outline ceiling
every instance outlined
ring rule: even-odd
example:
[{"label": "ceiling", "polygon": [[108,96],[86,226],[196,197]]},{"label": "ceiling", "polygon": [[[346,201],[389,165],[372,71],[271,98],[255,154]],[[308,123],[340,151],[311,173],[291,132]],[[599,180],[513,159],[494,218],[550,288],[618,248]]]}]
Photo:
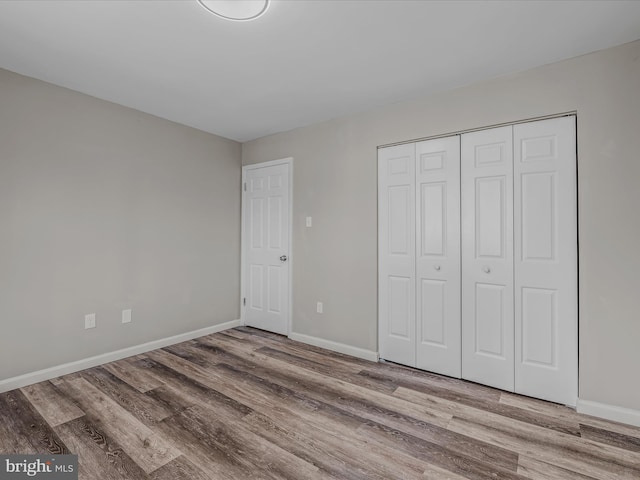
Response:
[{"label": "ceiling", "polygon": [[640,1],[494,1],[274,0],[266,15],[252,22],[229,22],[211,15],[194,0],[86,1],[0,1],[0,67],[27,75],[232,139],[242,141],[445,90],[640,39]]}]

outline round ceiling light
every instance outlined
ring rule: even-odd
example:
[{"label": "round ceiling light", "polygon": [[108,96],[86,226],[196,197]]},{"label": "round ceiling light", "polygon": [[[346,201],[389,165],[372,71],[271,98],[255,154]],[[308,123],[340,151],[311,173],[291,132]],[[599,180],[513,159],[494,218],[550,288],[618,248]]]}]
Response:
[{"label": "round ceiling light", "polygon": [[203,6],[206,10],[223,19],[235,21],[248,21],[256,19],[264,14],[267,10],[269,6],[270,0],[197,0],[199,4]]}]

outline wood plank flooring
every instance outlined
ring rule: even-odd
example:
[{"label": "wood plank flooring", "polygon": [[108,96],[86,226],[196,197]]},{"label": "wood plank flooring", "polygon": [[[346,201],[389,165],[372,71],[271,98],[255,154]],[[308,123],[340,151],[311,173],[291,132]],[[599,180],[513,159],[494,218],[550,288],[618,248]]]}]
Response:
[{"label": "wood plank flooring", "polygon": [[259,479],[510,479],[548,480],[640,479],[640,429],[578,414],[569,408],[387,363],[373,363],[302,344],[261,330],[241,327],[51,380],[0,395],[0,453],[78,453],[81,479],[226,480]]}]

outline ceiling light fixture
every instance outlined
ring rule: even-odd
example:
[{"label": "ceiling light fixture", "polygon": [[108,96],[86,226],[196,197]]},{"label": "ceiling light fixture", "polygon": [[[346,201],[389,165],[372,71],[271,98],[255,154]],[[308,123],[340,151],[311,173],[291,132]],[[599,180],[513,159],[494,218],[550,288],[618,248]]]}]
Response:
[{"label": "ceiling light fixture", "polygon": [[269,7],[270,0],[197,0],[198,3],[211,13],[223,19],[234,21],[247,21],[254,20],[265,14]]}]

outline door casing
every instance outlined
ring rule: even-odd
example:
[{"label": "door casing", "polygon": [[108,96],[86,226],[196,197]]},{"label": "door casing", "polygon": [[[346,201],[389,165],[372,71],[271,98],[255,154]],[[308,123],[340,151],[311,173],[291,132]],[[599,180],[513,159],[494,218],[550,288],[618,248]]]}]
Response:
[{"label": "door casing", "polygon": [[241,221],[241,264],[240,281],[241,285],[240,306],[240,318],[242,325],[246,325],[244,300],[247,292],[246,283],[247,279],[245,274],[246,260],[246,250],[248,243],[246,238],[247,232],[245,228],[246,210],[247,206],[245,189],[246,175],[248,171],[261,168],[285,164],[288,165],[289,203],[288,227],[289,235],[289,247],[287,265],[289,279],[287,297],[288,295],[287,335],[292,334],[292,312],[293,302],[292,293],[293,277],[292,258],[293,208],[293,157],[287,157],[285,158],[242,166],[242,175],[241,188],[242,198]]}]

